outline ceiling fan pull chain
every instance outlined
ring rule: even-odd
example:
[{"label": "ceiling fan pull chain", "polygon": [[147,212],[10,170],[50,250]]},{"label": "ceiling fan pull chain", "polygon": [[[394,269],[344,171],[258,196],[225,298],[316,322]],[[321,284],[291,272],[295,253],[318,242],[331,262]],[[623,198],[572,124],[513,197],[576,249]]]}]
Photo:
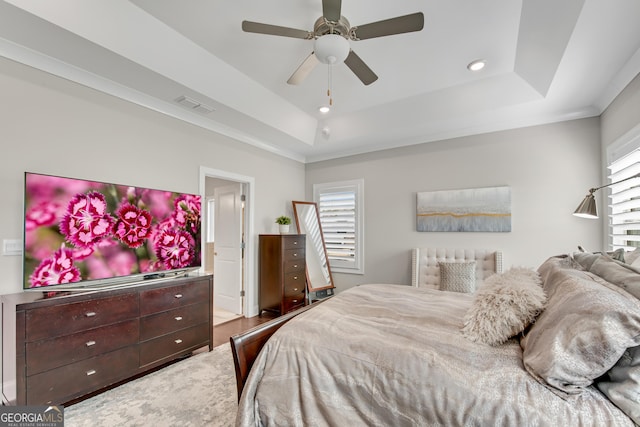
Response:
[{"label": "ceiling fan pull chain", "polygon": [[329,98],[329,105],[331,106],[333,105],[331,92],[332,90],[332,71],[333,65],[329,63],[328,68],[328,86],[327,95]]}]

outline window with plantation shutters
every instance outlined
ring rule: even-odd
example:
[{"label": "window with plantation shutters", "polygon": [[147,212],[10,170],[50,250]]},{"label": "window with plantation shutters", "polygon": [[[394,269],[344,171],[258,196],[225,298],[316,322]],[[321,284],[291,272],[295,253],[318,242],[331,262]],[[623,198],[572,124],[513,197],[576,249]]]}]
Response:
[{"label": "window with plantation shutters", "polygon": [[363,180],[318,184],[314,184],[314,199],[317,204],[328,258],[332,272],[363,273],[363,239],[362,232],[363,214],[362,210],[363,186]]},{"label": "window with plantation shutters", "polygon": [[609,182],[615,183],[622,180],[624,181],[610,186],[609,206],[610,232],[610,242],[613,249],[623,248],[628,251],[640,247],[640,178],[627,179],[640,173],[640,148],[636,149],[609,164]]}]

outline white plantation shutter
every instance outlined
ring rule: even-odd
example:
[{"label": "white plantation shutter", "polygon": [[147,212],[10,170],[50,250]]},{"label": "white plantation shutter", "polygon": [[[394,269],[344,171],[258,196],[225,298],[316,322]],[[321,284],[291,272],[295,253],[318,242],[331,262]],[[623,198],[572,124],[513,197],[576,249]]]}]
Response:
[{"label": "white plantation shutter", "polygon": [[[610,226],[610,239],[613,249],[623,248],[628,251],[640,246],[640,178],[633,178],[620,183],[610,186],[609,210]],[[610,163],[609,168],[609,182],[617,182],[633,176],[640,173],[640,149],[636,149],[630,153]]]},{"label": "white plantation shutter", "polygon": [[349,262],[354,262],[355,258],[355,240],[356,236],[355,223],[355,191],[344,191],[340,192],[320,194],[318,203],[320,216],[329,260],[343,260]]},{"label": "white plantation shutter", "polygon": [[314,185],[314,199],[318,205],[319,214],[328,258],[333,272],[363,273],[363,257],[362,214],[363,180],[351,181]]}]

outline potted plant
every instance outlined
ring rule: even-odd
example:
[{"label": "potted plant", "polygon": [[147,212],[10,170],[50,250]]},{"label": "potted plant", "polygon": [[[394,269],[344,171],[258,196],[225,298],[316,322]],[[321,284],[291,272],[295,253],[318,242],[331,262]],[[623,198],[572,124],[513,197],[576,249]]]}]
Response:
[{"label": "potted plant", "polygon": [[291,218],[283,215],[278,217],[275,222],[279,225],[279,230],[281,234],[285,234],[289,232],[289,228],[291,223]]}]

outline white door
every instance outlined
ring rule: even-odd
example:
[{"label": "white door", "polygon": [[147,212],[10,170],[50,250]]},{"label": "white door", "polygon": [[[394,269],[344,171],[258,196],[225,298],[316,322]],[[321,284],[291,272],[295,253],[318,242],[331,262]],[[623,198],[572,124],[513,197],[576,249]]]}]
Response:
[{"label": "white door", "polygon": [[214,248],[214,306],[238,314],[242,314],[242,299],[241,295],[242,285],[242,230],[243,224],[242,217],[243,213],[242,204],[242,184],[238,183],[214,188],[215,201],[214,228],[215,239]]}]

